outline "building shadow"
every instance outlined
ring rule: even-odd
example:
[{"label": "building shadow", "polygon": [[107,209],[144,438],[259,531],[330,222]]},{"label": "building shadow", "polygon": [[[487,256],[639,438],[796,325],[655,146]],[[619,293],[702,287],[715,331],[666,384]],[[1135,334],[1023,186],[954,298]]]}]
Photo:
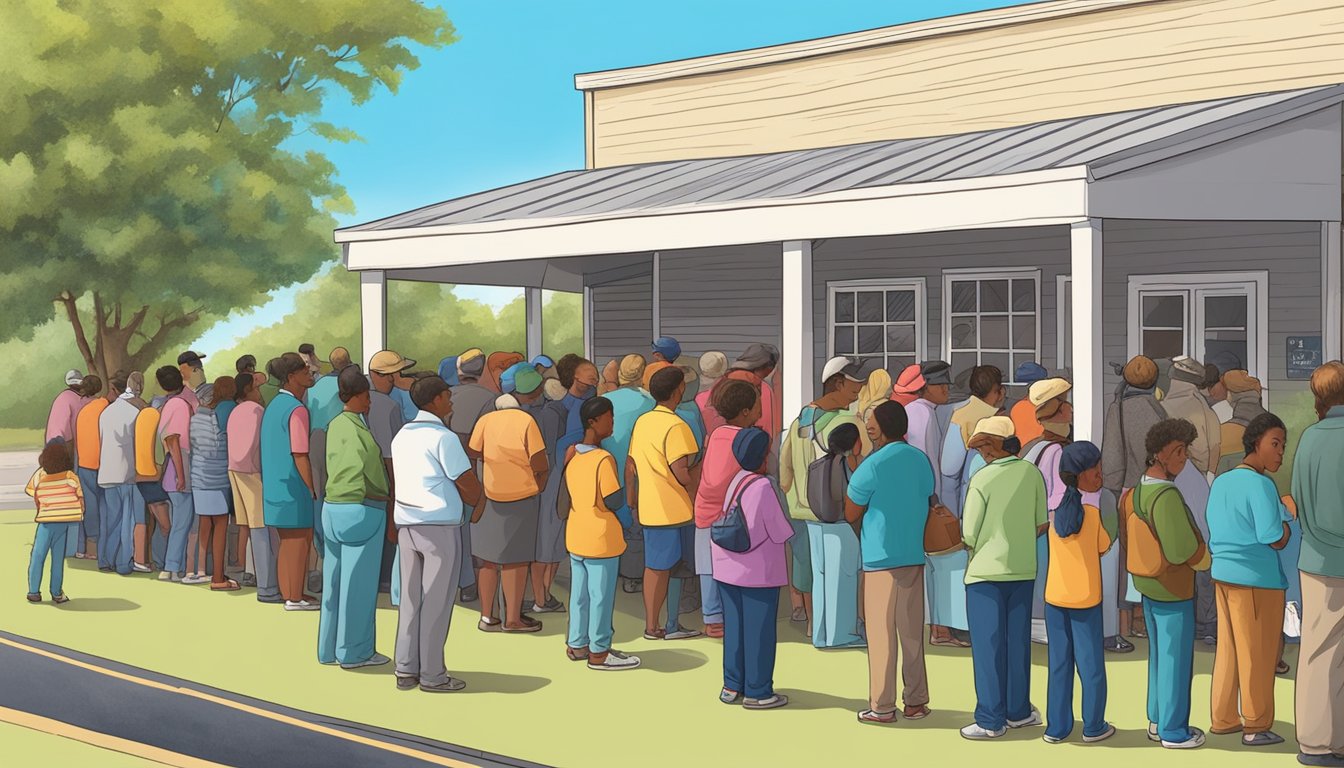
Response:
[{"label": "building shadow", "polygon": [[661,673],[671,673],[684,672],[704,666],[708,661],[708,656],[700,651],[685,649],[655,649],[638,652],[641,662],[641,668]]}]

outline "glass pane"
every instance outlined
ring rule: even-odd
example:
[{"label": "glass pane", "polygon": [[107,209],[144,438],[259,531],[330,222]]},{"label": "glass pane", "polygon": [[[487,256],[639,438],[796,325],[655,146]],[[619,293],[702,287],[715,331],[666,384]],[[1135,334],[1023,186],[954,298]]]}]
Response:
[{"label": "glass pane", "polygon": [[1036,307],[1036,288],[1034,280],[1019,279],[1012,281],[1012,307],[1014,311],[1034,311]]},{"label": "glass pane", "polygon": [[[1244,333],[1240,339],[1223,338],[1215,339],[1205,339],[1205,353],[1206,359],[1218,360],[1220,366],[1225,362],[1221,359],[1230,356],[1235,359],[1238,368],[1246,369],[1248,358],[1247,344]],[[1227,336],[1232,334],[1221,334]]]},{"label": "glass pane", "polygon": [[950,340],[952,349],[974,349],[977,344],[976,318],[972,317],[955,318],[951,319]]},{"label": "glass pane", "polygon": [[1209,328],[1243,328],[1247,327],[1248,311],[1248,298],[1244,296],[1214,296],[1205,298],[1205,310],[1204,327]]},{"label": "glass pane", "polygon": [[852,323],[854,320],[854,294],[849,292],[836,292],[835,297],[834,318],[836,322],[843,323]]},{"label": "glass pane", "polygon": [[1144,331],[1142,339],[1142,354],[1152,359],[1170,359],[1184,354],[1184,331]]},{"label": "glass pane", "polygon": [[969,393],[968,383],[970,370],[977,364],[977,357],[975,353],[952,353],[950,362],[950,373],[958,392],[963,396]]},{"label": "glass pane", "polygon": [[915,342],[915,329],[913,325],[891,325],[886,327],[887,344],[886,348],[888,355],[905,354],[913,355],[916,349]]},{"label": "glass pane", "polygon": [[907,367],[916,362],[913,355],[895,355],[887,357],[887,362],[885,368],[894,381],[898,378],[901,372]]},{"label": "glass pane", "polygon": [[883,322],[883,292],[859,292],[857,296],[857,316],[859,322]]},{"label": "glass pane", "polygon": [[1001,372],[1005,381],[1011,379],[1013,371],[1010,367],[1010,356],[1006,353],[983,353],[981,359],[981,365],[992,365],[998,368]]},{"label": "glass pane", "polygon": [[976,285],[975,281],[953,281],[951,285],[951,309],[952,313],[974,312],[977,308]]},{"label": "glass pane", "polygon": [[884,350],[883,343],[883,326],[859,326],[857,351],[859,355],[876,354],[882,354]]},{"label": "glass pane", "polygon": [[1009,280],[986,280],[980,282],[980,291],[981,305],[980,312],[1007,312],[1009,305]]},{"label": "glass pane", "polygon": [[1012,320],[1012,333],[1013,349],[1018,350],[1027,349],[1033,351],[1036,347],[1036,317],[1032,315],[1013,315]]},{"label": "glass pane", "polygon": [[854,351],[854,330],[853,326],[837,326],[834,330],[834,355],[851,355]]},{"label": "glass pane", "polygon": [[908,290],[900,291],[887,291],[886,296],[886,321],[891,322],[915,322],[915,292]]},{"label": "glass pane", "polygon": [[981,336],[980,345],[981,349],[1007,349],[1009,345],[1009,317],[981,317],[980,332]]},{"label": "glass pane", "polygon": [[1177,295],[1143,295],[1142,300],[1142,323],[1144,327],[1173,328],[1185,328],[1185,312],[1184,297]]}]

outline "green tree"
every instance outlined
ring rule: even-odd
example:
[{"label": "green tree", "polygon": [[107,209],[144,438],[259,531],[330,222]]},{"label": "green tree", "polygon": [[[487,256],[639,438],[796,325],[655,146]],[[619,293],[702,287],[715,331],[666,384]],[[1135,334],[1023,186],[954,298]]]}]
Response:
[{"label": "green tree", "polygon": [[407,0],[157,0],[151,3],[104,0],[16,0],[7,5],[0,28],[0,103],[7,105],[0,126],[0,237],[1,306],[0,339],[31,338],[35,328],[56,316],[66,318],[87,369],[103,375],[118,369],[144,369],[208,321],[262,302],[271,288],[305,280],[336,255],[332,244],[333,214],[353,211],[332,165],[320,152],[294,152],[286,143],[302,131],[340,142],[358,138],[348,130],[320,120],[323,103],[337,93],[361,104],[380,86],[396,92],[404,72],[419,65],[408,45],[438,47],[453,42],[453,29],[444,11]]}]

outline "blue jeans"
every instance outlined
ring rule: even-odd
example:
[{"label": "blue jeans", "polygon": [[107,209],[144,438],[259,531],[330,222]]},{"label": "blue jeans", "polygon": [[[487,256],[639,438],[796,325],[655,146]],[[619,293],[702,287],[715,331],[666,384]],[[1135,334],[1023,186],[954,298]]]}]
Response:
[{"label": "blue jeans", "polygon": [[831,648],[864,643],[858,632],[858,576],[861,565],[860,542],[852,526],[847,523],[824,524],[819,522],[807,522],[812,574],[812,609],[813,645],[818,648]]},{"label": "blue jeans", "polygon": [[130,483],[103,488],[103,501],[99,525],[97,559],[100,568],[113,568],[122,575],[130,573],[132,568],[134,541],[134,527],[137,520],[136,504],[143,505],[134,483]]},{"label": "blue jeans", "polygon": [[1008,720],[1023,720],[1031,715],[1030,690],[1030,639],[1033,580],[1008,582],[979,582],[967,585],[967,606],[977,704],[974,715],[976,724],[987,730],[997,731],[1005,727]]},{"label": "blue jeans", "polygon": [[789,542],[790,553],[792,558],[791,576],[791,586],[800,593],[809,594],[813,591],[813,579],[811,557],[811,550],[808,533],[808,525],[806,520],[790,518],[790,524],[794,533]]},{"label": "blue jeans", "polygon": [[98,470],[76,467],[76,474],[81,484],[85,510],[82,522],[77,524],[73,535],[77,536],[75,552],[85,555],[88,540],[93,539],[97,542],[98,550],[102,549],[103,543],[100,537],[100,522],[105,490],[99,486],[97,480]]},{"label": "blue jeans", "polygon": [[1107,698],[1107,680],[1104,666],[1103,637],[1103,605],[1082,609],[1068,609],[1045,603],[1044,615],[1048,636],[1048,690],[1046,735],[1059,739],[1067,738],[1074,727],[1073,700],[1075,667],[1081,684],[1082,693],[1083,735],[1087,738],[1097,736],[1106,731],[1105,710]]},{"label": "blue jeans", "polygon": [[1161,739],[1170,742],[1183,742],[1190,738],[1190,720],[1195,633],[1194,600],[1171,602],[1155,601],[1144,595],[1142,603],[1149,641],[1147,714],[1150,722],[1156,724]]},{"label": "blue jeans", "polygon": [[184,573],[187,569],[188,548],[189,538],[195,519],[193,497],[191,491],[181,492],[170,491],[169,495],[170,511],[170,526],[163,570],[173,573]]},{"label": "blue jeans", "polygon": [[699,579],[701,588],[702,616],[704,624],[722,624],[724,619],[724,612],[722,599],[717,582],[713,580],[713,575],[700,575]]},{"label": "blue jeans", "polygon": [[611,648],[613,633],[613,614],[619,568],[619,556],[607,558],[585,558],[570,554],[572,580],[567,645],[572,649],[586,650],[591,655],[606,653]]},{"label": "blue jeans", "polygon": [[367,660],[375,654],[375,620],[379,575],[386,521],[385,508],[380,505],[326,502],[320,518],[323,526],[323,588],[319,621],[318,660],[323,663],[353,664]]},{"label": "blue jeans", "polygon": [[68,537],[71,531],[78,531],[80,523],[38,523],[30,559],[28,574],[28,592],[34,594],[39,592],[46,558],[50,553],[52,561],[50,580],[50,592],[53,596],[63,594],[64,559],[66,555]]},{"label": "blue jeans", "polygon": [[776,619],[779,600],[779,588],[749,588],[719,582],[725,610],[723,648],[724,688],[741,693],[747,698],[764,699],[774,695],[773,676],[776,655],[777,629]]}]

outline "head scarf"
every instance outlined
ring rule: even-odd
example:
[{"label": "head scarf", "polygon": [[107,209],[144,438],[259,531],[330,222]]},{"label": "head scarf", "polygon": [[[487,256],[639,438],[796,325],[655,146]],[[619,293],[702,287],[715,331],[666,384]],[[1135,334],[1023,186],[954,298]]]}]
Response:
[{"label": "head scarf", "polygon": [[638,383],[642,381],[646,365],[645,360],[640,354],[630,354],[621,359],[618,369],[618,385],[623,387]]},{"label": "head scarf", "polygon": [[524,356],[515,352],[493,352],[486,358],[485,372],[482,382],[487,388],[495,392],[502,393],[500,378],[504,371],[516,364],[525,360]]},{"label": "head scarf", "polygon": [[879,368],[870,373],[859,393],[854,405],[854,413],[861,418],[873,407],[889,398],[889,393],[892,387],[892,381],[889,373],[885,370]]},{"label": "head scarf", "polygon": [[740,430],[733,440],[732,447],[733,455],[742,469],[755,473],[761,469],[769,449],[770,441],[768,434],[758,427],[749,427]]},{"label": "head scarf", "polygon": [[645,366],[642,378],[642,386],[647,392],[653,375],[664,369],[674,367],[671,363],[660,361],[656,361]]},{"label": "head scarf", "polygon": [[1231,370],[1224,374],[1222,380],[1229,393],[1236,393],[1253,391],[1257,393],[1262,392],[1262,385],[1260,381],[1244,370]]},{"label": "head scarf", "polygon": [[438,367],[439,376],[445,380],[450,386],[458,386],[460,382],[458,374],[457,363],[459,358],[455,356],[451,356],[443,358]]},{"label": "head scarf", "polygon": [[519,402],[512,394],[503,394],[495,399],[494,404],[497,411],[512,409],[518,409],[522,407]]},{"label": "head scarf", "polygon": [[1066,489],[1062,500],[1054,515],[1054,524],[1056,532],[1062,539],[1076,534],[1081,528],[1084,514],[1082,494],[1076,484],[1076,476],[1101,462],[1101,451],[1092,442],[1080,441],[1068,445],[1063,448],[1059,469],[1061,476],[1068,475],[1072,483],[1065,479]]},{"label": "head scarf", "polygon": [[891,399],[906,407],[918,399],[918,392],[928,385],[922,373],[921,365],[915,364],[906,367],[899,375],[893,387]]},{"label": "head scarf", "polygon": [[547,378],[543,384],[544,394],[547,400],[554,401],[562,400],[566,396],[567,391],[557,378]]}]

